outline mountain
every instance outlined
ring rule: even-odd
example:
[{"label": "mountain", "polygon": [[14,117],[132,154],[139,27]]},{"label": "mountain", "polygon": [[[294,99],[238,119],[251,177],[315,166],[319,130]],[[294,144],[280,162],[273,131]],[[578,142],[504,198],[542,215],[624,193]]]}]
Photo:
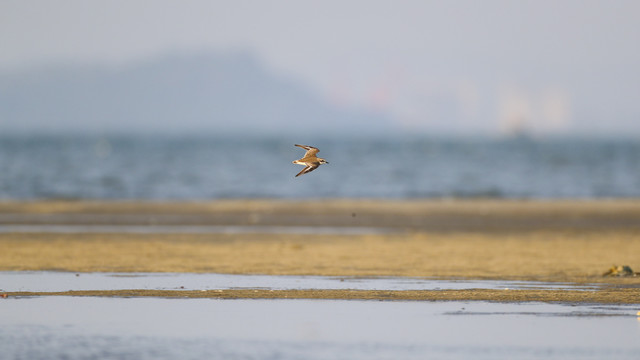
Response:
[{"label": "mountain", "polygon": [[389,123],[384,116],[355,109],[338,108],[330,104],[303,83],[270,71],[254,57],[246,53],[208,54],[163,56],[148,61],[123,67],[64,65],[29,70],[18,73],[0,75],[0,132],[39,132],[200,133],[224,133],[241,132],[274,134],[308,132],[381,132],[389,129]]}]

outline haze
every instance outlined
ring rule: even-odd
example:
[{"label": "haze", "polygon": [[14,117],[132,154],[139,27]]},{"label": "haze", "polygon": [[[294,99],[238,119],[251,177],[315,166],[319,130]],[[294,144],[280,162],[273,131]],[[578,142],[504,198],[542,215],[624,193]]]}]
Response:
[{"label": "haze", "polygon": [[[139,129],[176,129],[186,120],[192,131],[213,131],[219,126],[215,109],[189,102],[175,93],[176,109],[191,108],[201,112],[190,122],[178,112],[150,125],[154,97],[120,121],[106,116],[71,121],[65,109],[46,108],[52,119],[22,109],[39,108],[41,99],[30,96],[24,80],[46,78],[47,71],[71,71],[85,68],[126,75],[168,58],[190,58],[208,54],[214,58],[242,55],[276,83],[288,84],[279,101],[301,92],[313,106],[297,111],[284,109],[292,106],[284,100],[270,105],[266,109],[278,109],[264,119],[254,113],[233,123],[239,128],[250,128],[259,123],[272,122],[282,113],[277,129],[285,129],[313,112],[315,123],[330,115],[340,121],[328,121],[327,129],[360,131],[369,123],[381,131],[459,134],[610,134],[640,135],[640,3],[636,1],[301,1],[124,1],[3,1],[0,5],[0,105],[0,127],[4,130],[34,131],[54,121],[65,131],[96,129],[109,122],[108,130],[121,130],[139,121]],[[18,84],[26,92],[18,96],[11,90]],[[75,114],[86,118],[91,110]],[[13,101],[22,105],[9,111]],[[114,111],[113,116],[126,116]]]}]

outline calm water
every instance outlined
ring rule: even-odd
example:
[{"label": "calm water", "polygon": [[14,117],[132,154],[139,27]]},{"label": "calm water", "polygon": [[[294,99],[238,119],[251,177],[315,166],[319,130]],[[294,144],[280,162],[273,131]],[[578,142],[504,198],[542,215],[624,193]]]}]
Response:
[{"label": "calm water", "polygon": [[627,306],[609,306],[544,304],[540,303],[508,304],[476,302],[391,302],[369,301],[267,300],[221,300],[199,299],[38,297],[0,299],[0,349],[0,358],[7,359],[267,359],[279,360],[300,359],[563,359],[640,359],[640,323],[635,315],[637,308]]},{"label": "calm water", "polygon": [[[345,139],[253,139],[213,137],[54,137],[0,136],[0,199],[77,198],[118,199],[199,199],[265,197],[281,198],[354,197],[402,198],[433,197],[562,198],[640,197],[640,143],[629,140],[590,140],[568,139],[536,140],[495,140],[408,138],[396,137],[387,140]],[[322,149],[319,155],[331,162],[312,173],[298,178],[293,177],[303,167],[290,163],[304,153],[292,145],[297,142],[308,143]],[[310,186],[314,189],[313,195],[307,192]]]},{"label": "calm water", "polygon": [[[593,359],[638,359],[640,355],[640,322],[637,305],[622,305],[519,303],[402,301],[266,300],[237,300],[47,296],[37,297],[10,297],[0,300],[0,359],[268,359],[279,360],[302,359]],[[0,272],[0,291],[50,291],[135,288],[181,290],[251,288],[296,289],[322,288],[331,289],[388,289],[397,290],[420,289],[469,289],[473,288],[548,289],[566,288],[590,291],[588,286],[580,287],[570,284],[551,284],[530,282],[446,281],[411,278],[360,278],[203,274],[110,274],[39,272]]]},{"label": "calm water", "polygon": [[491,280],[443,280],[424,278],[396,277],[363,277],[285,276],[205,273],[201,274],[185,273],[79,273],[65,272],[11,271],[9,272],[0,272],[0,292],[28,291],[33,292],[50,292],[80,290],[118,290],[135,289],[158,290],[197,290],[256,289],[286,290],[315,289],[394,290],[398,291],[413,290],[445,290],[480,289],[519,290],[523,289],[592,291],[604,286],[599,284],[548,283],[544,282]]}]

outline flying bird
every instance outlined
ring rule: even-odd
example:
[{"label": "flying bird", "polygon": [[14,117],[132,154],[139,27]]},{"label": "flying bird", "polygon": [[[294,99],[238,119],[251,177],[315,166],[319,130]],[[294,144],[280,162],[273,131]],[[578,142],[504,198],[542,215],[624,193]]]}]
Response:
[{"label": "flying bird", "polygon": [[326,160],[322,158],[316,157],[316,155],[319,151],[319,149],[311,146],[304,145],[294,144],[296,146],[302,148],[306,150],[306,152],[302,158],[298,160],[294,160],[293,164],[303,165],[306,167],[295,176],[296,177],[308,173],[316,169],[322,164],[329,164]]}]

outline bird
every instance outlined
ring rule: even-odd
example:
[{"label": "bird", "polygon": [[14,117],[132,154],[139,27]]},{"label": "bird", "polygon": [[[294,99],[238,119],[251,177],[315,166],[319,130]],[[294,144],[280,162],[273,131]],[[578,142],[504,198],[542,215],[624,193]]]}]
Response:
[{"label": "bird", "polygon": [[299,159],[292,162],[294,164],[303,165],[306,167],[295,176],[296,177],[308,173],[316,169],[322,164],[328,164],[329,162],[322,158],[316,157],[316,155],[319,151],[319,149],[312,146],[295,144],[293,145],[307,150],[303,157]]}]

